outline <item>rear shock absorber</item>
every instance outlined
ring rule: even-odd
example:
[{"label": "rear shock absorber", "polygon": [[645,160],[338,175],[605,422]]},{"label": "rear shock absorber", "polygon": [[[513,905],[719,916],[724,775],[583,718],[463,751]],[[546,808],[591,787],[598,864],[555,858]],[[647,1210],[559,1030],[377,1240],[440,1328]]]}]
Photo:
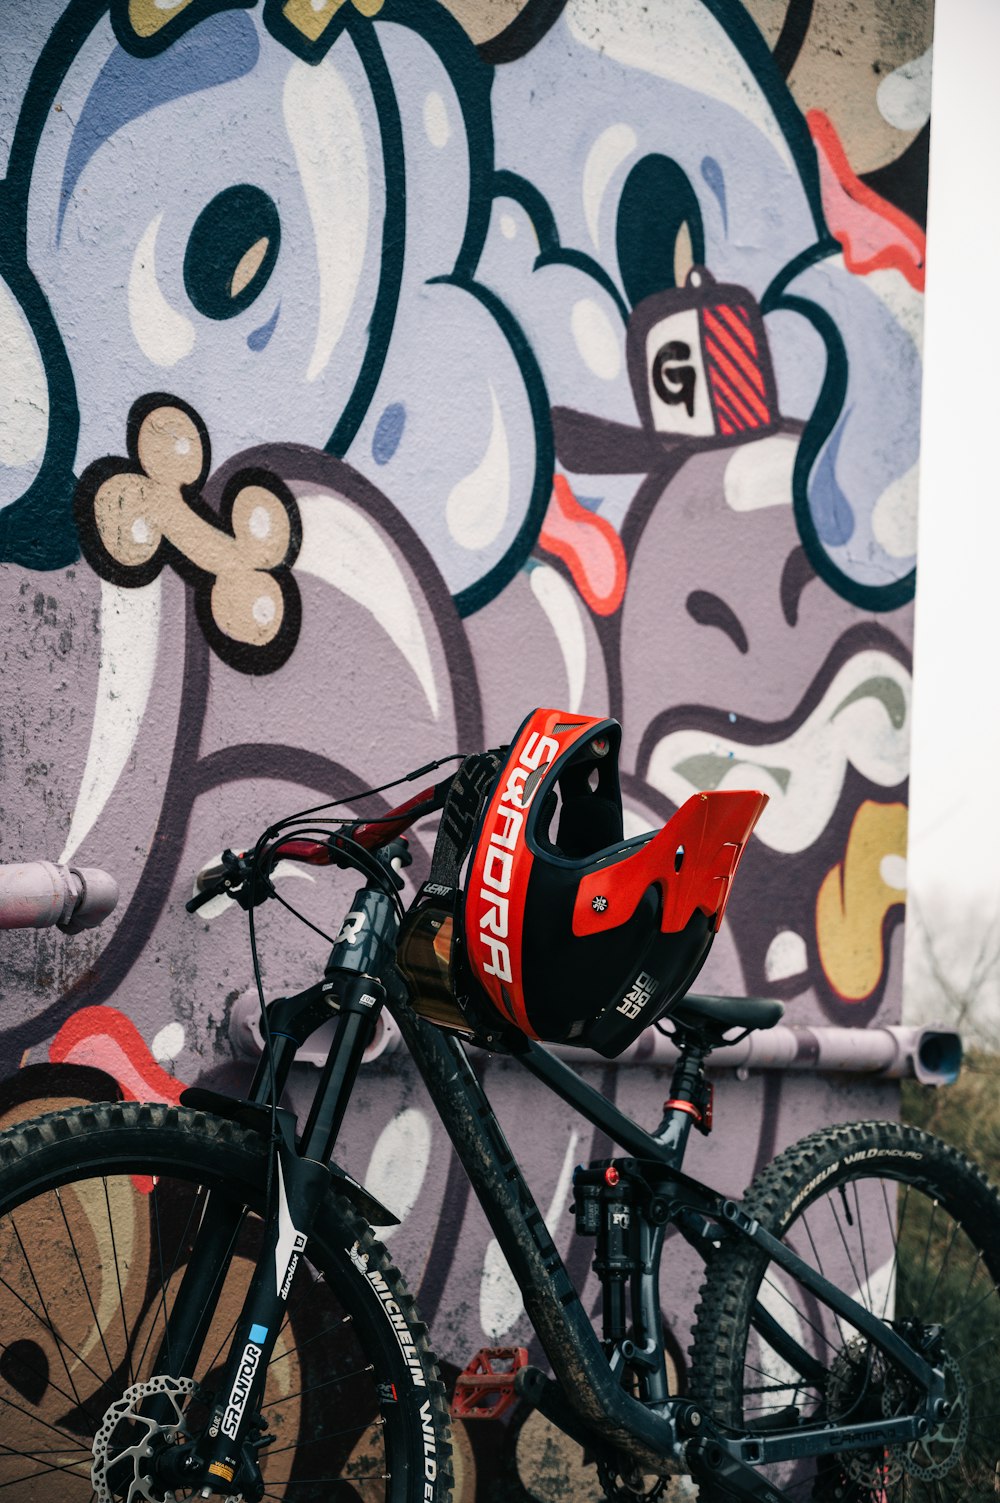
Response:
[{"label": "rear shock absorber", "polygon": [[579,1167],[574,1176],[576,1229],[579,1234],[596,1236],[594,1267],[601,1281],[603,1292],[603,1337],[609,1351],[625,1340],[628,1329],[627,1297],[632,1276],[636,1269],[636,1250],[634,1244],[633,1186],[614,1164],[587,1168]]}]

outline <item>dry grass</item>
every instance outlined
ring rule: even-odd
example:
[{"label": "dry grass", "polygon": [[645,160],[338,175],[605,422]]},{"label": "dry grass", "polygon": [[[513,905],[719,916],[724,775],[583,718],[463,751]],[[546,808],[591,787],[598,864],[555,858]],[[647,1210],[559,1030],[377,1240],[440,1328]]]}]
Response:
[{"label": "dry grass", "polygon": [[1000,1054],[970,1051],[966,1056],[959,1079],[953,1086],[933,1088],[923,1087],[912,1081],[904,1082],[902,1088],[902,1120],[923,1128],[957,1147],[981,1167],[993,1183],[1000,1186]]},{"label": "dry grass", "polygon": [[[912,1499],[996,1500],[1000,1472],[1000,1368],[1000,1308],[981,1269],[974,1286],[960,1257],[953,1273],[950,1266],[954,1239],[945,1246],[934,1232],[936,1213],[928,1204],[919,1205],[900,1239],[899,1304],[945,1326],[954,1356],[965,1350],[960,1364],[973,1429],[963,1458],[938,1480],[910,1479]],[[994,1184],[1000,1184],[1000,1055],[975,1050],[968,1055],[958,1081],[950,1087],[926,1088],[909,1081],[903,1084],[902,1118],[950,1142],[982,1168]],[[929,1449],[940,1457],[944,1452],[932,1445]]]}]

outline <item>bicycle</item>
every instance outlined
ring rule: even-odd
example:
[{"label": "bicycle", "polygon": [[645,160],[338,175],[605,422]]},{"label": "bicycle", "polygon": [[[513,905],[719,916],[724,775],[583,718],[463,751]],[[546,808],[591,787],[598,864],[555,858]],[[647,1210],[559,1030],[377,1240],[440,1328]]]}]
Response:
[{"label": "bicycle", "polygon": [[[835,1127],[785,1149],[737,1203],[682,1172],[690,1132],[712,1127],[705,1059],[733,1032],[774,1026],[780,1002],[698,996],[688,989],[717,925],[761,796],[723,793],[695,796],[658,834],[623,843],[618,859],[644,862],[659,839],[677,876],[661,882],[656,924],[667,923],[674,992],[662,1018],[681,1050],[661,1122],[649,1133],[620,1112],[510,1016],[474,998],[455,948],[461,862],[477,874],[514,750],[479,755],[378,819],[318,822],[326,804],[269,827],[253,847],[202,873],[190,910],[225,892],[246,908],[259,987],[253,910],[275,893],[268,876],[279,859],[357,871],[365,878],[337,935],[322,979],[297,995],[261,1004],[265,1051],[245,1100],[192,1087],[177,1107],[120,1102],[77,1106],[10,1128],[0,1139],[0,1486],[25,1503],[283,1499],[295,1503],[344,1498],[444,1503],[451,1490],[449,1411],[426,1330],[399,1273],[369,1228],[397,1220],[333,1161],[337,1135],[382,1007],[394,1017],[516,1279],[553,1374],[514,1361],[479,1384],[483,1404],[518,1397],[585,1448],[611,1500],[656,1499],[676,1472],[692,1474],[709,1500],[889,1500],[995,1497],[1000,1488],[1000,1426],[992,1390],[1000,1315],[1000,1198],[974,1164],[922,1131],[886,1121]],[[602,1335],[595,1333],[466,1053],[469,1042],[506,1052],[623,1151],[574,1175],[576,1231],[593,1240],[603,1293]],[[660,1263],[668,1235],[681,1236],[705,1258],[688,1393],[670,1393],[660,1325]],[[332,1016],[335,1034],[303,1126],[279,1103],[297,1050]],[[407,828],[433,811],[443,811],[430,878],[404,915],[400,900]],[[587,1035],[609,1055],[656,1010],[648,974]],[[590,760],[607,756],[601,722],[566,716],[545,724],[587,734]],[[527,811],[535,789],[524,763],[512,807]],[[507,962],[495,943],[489,952],[502,1001]],[[601,919],[609,902],[596,892],[589,909]],[[615,861],[595,862],[605,889]]]}]

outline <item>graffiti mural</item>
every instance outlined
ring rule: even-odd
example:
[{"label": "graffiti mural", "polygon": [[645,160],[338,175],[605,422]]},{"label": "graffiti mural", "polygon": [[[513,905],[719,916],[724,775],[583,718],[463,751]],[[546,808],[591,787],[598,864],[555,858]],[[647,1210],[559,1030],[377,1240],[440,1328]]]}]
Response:
[{"label": "graffiti mural", "polygon": [[[629,833],[662,823],[693,789],[758,786],[771,796],[701,984],[707,990],[781,996],[794,1023],[897,1021],[900,1007],[930,62],[931,5],[757,0],[499,0],[38,0],[5,13],[0,161],[0,646],[0,858],[79,859],[115,871],[124,897],[112,920],[77,943],[34,933],[7,936],[0,1061],[11,1103],[111,1094],[168,1100],[194,1081],[232,1087],[247,1076],[229,1021],[252,978],[242,911],[222,897],[191,918],[182,908],[200,866],[293,809],[346,796],[345,812],[379,813],[395,795],[356,795],[432,758],[504,741],[534,704],[620,717]],[[523,1313],[485,1225],[434,1136],[420,1084],[394,1059],[380,1061],[344,1143],[346,1165],[402,1215],[399,1254],[454,1372],[484,1339],[519,1340]],[[775,1147],[821,1120],[891,1110],[857,1086],[804,1089],[769,1077],[726,1087],[745,1125],[739,1153],[711,1143],[705,1168],[738,1189]],[[545,1103],[519,1121],[520,1083],[491,1060],[499,1106],[576,1278],[588,1279],[587,1250],[571,1249],[567,1166],[598,1152]],[[260,916],[261,965],[272,994],[311,982],[325,950],[276,904]],[[530,1425],[462,1443],[467,1486],[548,1452]],[[351,887],[287,865],[277,891],[323,932],[335,922]],[[662,1081],[609,1065],[594,1078],[645,1119],[656,1118]],[[426,876],[434,831],[416,830],[412,884]],[[670,1334],[682,1382],[686,1334]],[[678,1254],[680,1287],[697,1282]]]}]

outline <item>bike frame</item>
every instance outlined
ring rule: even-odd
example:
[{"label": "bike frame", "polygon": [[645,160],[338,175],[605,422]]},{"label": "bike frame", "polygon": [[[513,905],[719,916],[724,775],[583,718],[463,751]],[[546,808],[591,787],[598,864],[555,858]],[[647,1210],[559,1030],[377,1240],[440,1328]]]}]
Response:
[{"label": "bike frame", "polygon": [[[272,1054],[262,1060],[246,1102],[194,1088],[181,1101],[277,1132],[264,1242],[206,1432],[190,1447],[176,1449],[167,1483],[194,1475],[220,1494],[251,1485],[242,1448],[260,1399],[268,1361],[284,1317],[285,1302],[330,1179],[369,1218],[386,1225],[396,1220],[330,1161],[364,1052],[383,1004],[393,1015],[521,1291],[525,1309],[553,1368],[553,1380],[529,1367],[517,1376],[520,1395],[598,1458],[630,1457],[647,1473],[683,1469],[733,1495],[775,1503],[783,1496],[755,1468],[764,1463],[905,1443],[918,1439],[944,1411],[944,1376],[883,1322],[798,1257],[732,1200],[685,1175],[681,1168],[693,1116],[670,1104],[656,1134],[647,1133],[545,1049],[526,1039],[513,1058],[631,1156],[612,1162],[641,1173],[652,1188],[655,1213],[641,1218],[642,1269],[632,1281],[633,1336],[609,1355],[592,1326],[461,1042],[416,1016],[395,965],[396,917],[388,894],[369,887],[358,892],[320,984],[268,1006]],[[743,1237],[908,1374],[926,1398],[920,1411],[878,1423],[804,1425],[740,1435],[723,1434],[692,1402],[668,1392],[659,1321],[659,1264],[665,1228],[673,1223],[706,1259],[722,1238]],[[203,1219],[160,1354],[160,1372],[193,1373],[214,1299],[234,1246],[240,1214],[216,1193]],[[300,1139],[292,1115],[277,1105],[298,1047],[333,1014],[337,1020],[334,1040]],[[805,1380],[817,1373],[816,1360],[758,1305],[753,1323]],[[625,1363],[643,1371],[642,1399],[621,1385]]]}]

